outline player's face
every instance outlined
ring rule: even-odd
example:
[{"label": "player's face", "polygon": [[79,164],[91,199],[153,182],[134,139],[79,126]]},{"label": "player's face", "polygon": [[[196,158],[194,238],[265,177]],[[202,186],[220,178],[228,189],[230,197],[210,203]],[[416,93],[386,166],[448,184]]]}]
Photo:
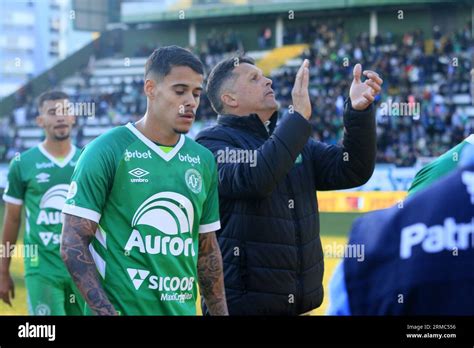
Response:
[{"label": "player's face", "polygon": [[234,81],[231,87],[232,93],[238,104],[242,109],[251,110],[252,113],[257,113],[260,111],[273,111],[278,109],[278,104],[271,86],[272,86],[272,80],[264,76],[261,70],[255,66],[247,63],[243,63],[236,67],[233,72],[239,76]]},{"label": "player's face", "polygon": [[199,105],[203,81],[203,76],[188,67],[182,66],[172,67],[170,73],[156,83],[153,94],[154,98],[148,101],[154,104],[155,116],[168,128],[179,134],[184,134],[189,131],[194,121],[197,109]]},{"label": "player's face", "polygon": [[40,113],[37,119],[38,125],[45,130],[47,138],[58,141],[67,140],[70,136],[72,127],[75,122],[75,117],[69,114],[68,101],[67,99],[59,99],[57,100],[50,100],[44,101],[42,106],[39,111]]}]

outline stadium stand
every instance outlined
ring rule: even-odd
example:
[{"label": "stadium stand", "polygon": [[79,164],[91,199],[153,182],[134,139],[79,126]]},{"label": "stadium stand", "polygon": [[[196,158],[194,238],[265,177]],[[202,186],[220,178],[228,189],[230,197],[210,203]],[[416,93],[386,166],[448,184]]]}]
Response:
[{"label": "stadium stand", "polygon": [[[375,70],[383,77],[385,89],[379,104],[384,103],[389,106],[396,102],[419,103],[420,113],[418,118],[397,116],[396,110],[391,110],[390,116],[385,115],[380,107],[377,112],[378,163],[392,163],[398,166],[412,166],[419,157],[434,157],[438,156],[474,132],[474,110],[469,93],[471,58],[474,54],[474,42],[469,23],[457,31],[443,35],[438,27],[433,28],[432,38],[425,40],[426,33],[420,30],[407,32],[400,37],[387,33],[370,42],[368,33],[360,31],[355,40],[346,38],[343,21],[334,21],[331,25],[312,22],[304,26],[286,28],[284,34],[285,47],[269,51],[264,49],[247,53],[263,65],[262,69],[270,71],[279,102],[283,108],[291,104],[291,91],[296,70],[304,57],[311,61],[310,91],[313,104],[312,125],[315,138],[328,143],[336,143],[341,139],[343,98],[348,95],[353,64],[360,61],[364,68]],[[96,136],[113,126],[135,120],[145,112],[146,101],[142,92],[144,62],[153,47],[140,47],[132,58],[121,57],[115,50],[109,57],[91,58],[86,66],[56,86],[54,75],[50,77],[52,87],[58,87],[69,93],[75,102],[95,102],[95,117],[79,117],[76,129],[76,142],[78,146],[83,146]],[[35,125],[36,108],[33,100],[25,98],[9,117],[0,118],[0,162],[9,161],[14,155],[34,145],[41,140],[41,132]],[[237,32],[229,31],[222,34],[212,30],[206,39],[194,50],[202,59],[208,70],[225,56],[243,52],[244,48]],[[213,123],[216,117],[207,98],[203,96],[191,137],[204,127]],[[280,63],[265,69],[265,56],[273,57]],[[22,90],[16,99],[21,101],[28,92]],[[289,53],[284,59],[278,59],[278,55]]]}]

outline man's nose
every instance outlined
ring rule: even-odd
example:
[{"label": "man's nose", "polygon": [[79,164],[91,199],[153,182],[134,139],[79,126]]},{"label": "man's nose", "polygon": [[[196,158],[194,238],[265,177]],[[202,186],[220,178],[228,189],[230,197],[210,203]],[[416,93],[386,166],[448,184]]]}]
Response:
[{"label": "man's nose", "polygon": [[269,78],[265,77],[265,86],[271,86],[272,84],[272,80]]},{"label": "man's nose", "polygon": [[186,98],[184,106],[187,108],[191,108],[194,109],[197,105],[196,101],[193,95],[192,94]]}]

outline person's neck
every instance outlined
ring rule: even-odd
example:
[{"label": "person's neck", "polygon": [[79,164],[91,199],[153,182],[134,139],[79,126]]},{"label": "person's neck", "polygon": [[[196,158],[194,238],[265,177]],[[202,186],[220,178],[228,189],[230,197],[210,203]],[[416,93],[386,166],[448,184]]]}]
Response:
[{"label": "person's neck", "polygon": [[136,122],[135,127],[146,137],[153,142],[158,143],[164,146],[174,146],[178,141],[180,137],[180,134],[177,134],[174,130],[166,131],[164,127],[160,126],[159,122],[158,122],[149,116],[149,112],[147,111],[143,118]]},{"label": "person's neck", "polygon": [[72,147],[71,140],[70,138],[63,140],[56,140],[47,138],[42,144],[45,150],[54,157],[58,158],[59,157],[66,157],[70,152]]},{"label": "person's neck", "polygon": [[262,122],[263,123],[264,123],[270,119],[275,112],[275,110],[270,110],[272,111],[266,111],[260,112],[259,111],[258,116]]}]

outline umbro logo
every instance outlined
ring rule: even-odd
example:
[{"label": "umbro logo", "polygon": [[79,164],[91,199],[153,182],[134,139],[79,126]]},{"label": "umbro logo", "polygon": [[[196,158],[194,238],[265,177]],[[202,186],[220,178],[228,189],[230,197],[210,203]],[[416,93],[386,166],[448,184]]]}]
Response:
[{"label": "umbro logo", "polygon": [[149,174],[149,172],[140,168],[136,168],[128,172],[135,177],[140,178]]},{"label": "umbro logo", "polygon": [[149,274],[150,272],[146,270],[135,269],[131,268],[127,268],[127,271],[132,282],[136,290],[138,290],[142,284]]},{"label": "umbro logo", "polygon": [[134,183],[139,182],[148,182],[148,179],[142,177],[149,175],[149,172],[143,169],[139,168],[136,168],[127,172],[135,178],[130,179],[130,181]]},{"label": "umbro logo", "polygon": [[49,182],[49,180],[50,174],[44,173],[39,173],[36,177],[38,183],[45,183]]}]

